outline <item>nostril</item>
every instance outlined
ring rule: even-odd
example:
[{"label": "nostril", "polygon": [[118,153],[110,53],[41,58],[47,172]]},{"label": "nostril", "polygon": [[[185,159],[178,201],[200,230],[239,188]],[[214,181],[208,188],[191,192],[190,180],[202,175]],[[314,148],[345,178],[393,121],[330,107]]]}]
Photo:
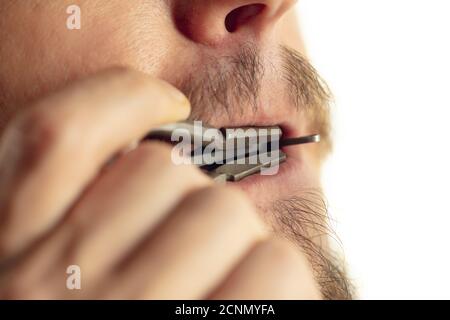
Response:
[{"label": "nostril", "polygon": [[231,33],[237,31],[240,27],[244,25],[250,21],[255,17],[262,12],[266,5],[260,4],[250,4],[252,5],[247,5],[237,8],[233,10],[226,16],[225,21],[225,26],[227,31]]}]

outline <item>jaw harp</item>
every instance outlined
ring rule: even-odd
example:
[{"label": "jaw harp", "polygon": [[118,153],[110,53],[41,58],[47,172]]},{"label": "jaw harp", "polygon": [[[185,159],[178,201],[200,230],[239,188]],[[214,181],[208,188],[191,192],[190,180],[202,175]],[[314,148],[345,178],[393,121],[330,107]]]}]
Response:
[{"label": "jaw harp", "polygon": [[[205,164],[200,161],[195,163],[209,176],[217,182],[237,182],[249,176],[261,173],[263,170],[277,166],[286,160],[287,156],[280,148],[289,146],[320,142],[320,135],[318,134],[303,137],[283,139],[281,128],[276,126],[266,127],[252,127],[230,128],[242,133],[242,135],[229,135],[227,128],[218,129],[207,126],[201,126],[199,131],[199,125],[194,122],[186,121],[162,126],[153,130],[146,136],[144,140],[159,140],[174,144],[178,143],[178,141],[172,141],[173,133],[178,130],[187,132],[191,139],[190,142],[201,141],[201,152],[211,143],[216,143],[215,148],[221,149],[223,156],[221,163]],[[192,161],[198,156],[202,157],[202,152],[198,153],[192,148],[191,157]],[[234,148],[232,158],[227,158],[227,147]],[[220,142],[215,141],[213,137],[221,136]],[[278,151],[275,158],[270,153],[275,150]],[[204,135],[205,131],[213,132],[214,134]],[[276,148],[272,146],[274,141],[277,141]],[[237,147],[244,145],[244,149]]]}]

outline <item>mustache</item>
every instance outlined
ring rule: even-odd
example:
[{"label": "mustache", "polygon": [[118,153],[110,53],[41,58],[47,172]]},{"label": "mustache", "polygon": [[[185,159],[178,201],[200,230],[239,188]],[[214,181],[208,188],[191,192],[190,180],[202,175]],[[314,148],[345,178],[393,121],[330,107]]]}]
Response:
[{"label": "mustache", "polygon": [[195,120],[201,118],[206,121],[215,116],[226,116],[230,119],[237,116],[241,116],[245,113],[244,106],[251,106],[253,112],[257,112],[261,88],[261,81],[264,77],[265,69],[262,59],[256,46],[248,43],[242,46],[238,53],[232,56],[223,56],[219,58],[205,57],[206,64],[192,76],[185,79],[180,88],[190,100],[192,107],[191,120]]}]

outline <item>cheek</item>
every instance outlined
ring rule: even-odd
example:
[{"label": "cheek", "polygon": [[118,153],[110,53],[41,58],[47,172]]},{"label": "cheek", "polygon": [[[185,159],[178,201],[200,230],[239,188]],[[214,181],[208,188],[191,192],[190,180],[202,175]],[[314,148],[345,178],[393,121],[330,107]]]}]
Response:
[{"label": "cheek", "polygon": [[[155,6],[158,1],[135,0],[131,1],[113,0],[108,1],[96,0],[86,0],[78,2],[81,9],[81,30],[70,30],[65,26],[69,15],[65,11],[72,1],[40,1],[30,0],[11,5],[5,10],[0,4],[0,12],[4,14],[0,23],[0,40],[2,44],[0,51],[0,81],[2,113],[6,112],[5,108],[15,108],[50,92],[72,80],[111,66],[120,65],[129,66],[151,74],[158,74],[164,62],[164,53],[169,51],[169,43],[173,43],[169,12],[163,5]],[[33,1],[36,5],[28,5]]]}]

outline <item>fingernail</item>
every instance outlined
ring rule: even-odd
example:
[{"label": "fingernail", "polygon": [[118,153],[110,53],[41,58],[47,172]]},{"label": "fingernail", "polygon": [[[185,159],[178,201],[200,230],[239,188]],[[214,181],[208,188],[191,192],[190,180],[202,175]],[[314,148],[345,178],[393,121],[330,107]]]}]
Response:
[{"label": "fingernail", "polygon": [[170,92],[173,98],[183,104],[187,104],[189,102],[186,96],[179,90],[175,87],[171,85],[170,86],[171,89]]},{"label": "fingernail", "polygon": [[174,99],[178,101],[180,105],[180,110],[183,114],[184,117],[188,117],[190,113],[191,109],[189,100],[187,98],[182,92],[177,89],[173,87],[171,91],[171,95],[172,95]]}]

